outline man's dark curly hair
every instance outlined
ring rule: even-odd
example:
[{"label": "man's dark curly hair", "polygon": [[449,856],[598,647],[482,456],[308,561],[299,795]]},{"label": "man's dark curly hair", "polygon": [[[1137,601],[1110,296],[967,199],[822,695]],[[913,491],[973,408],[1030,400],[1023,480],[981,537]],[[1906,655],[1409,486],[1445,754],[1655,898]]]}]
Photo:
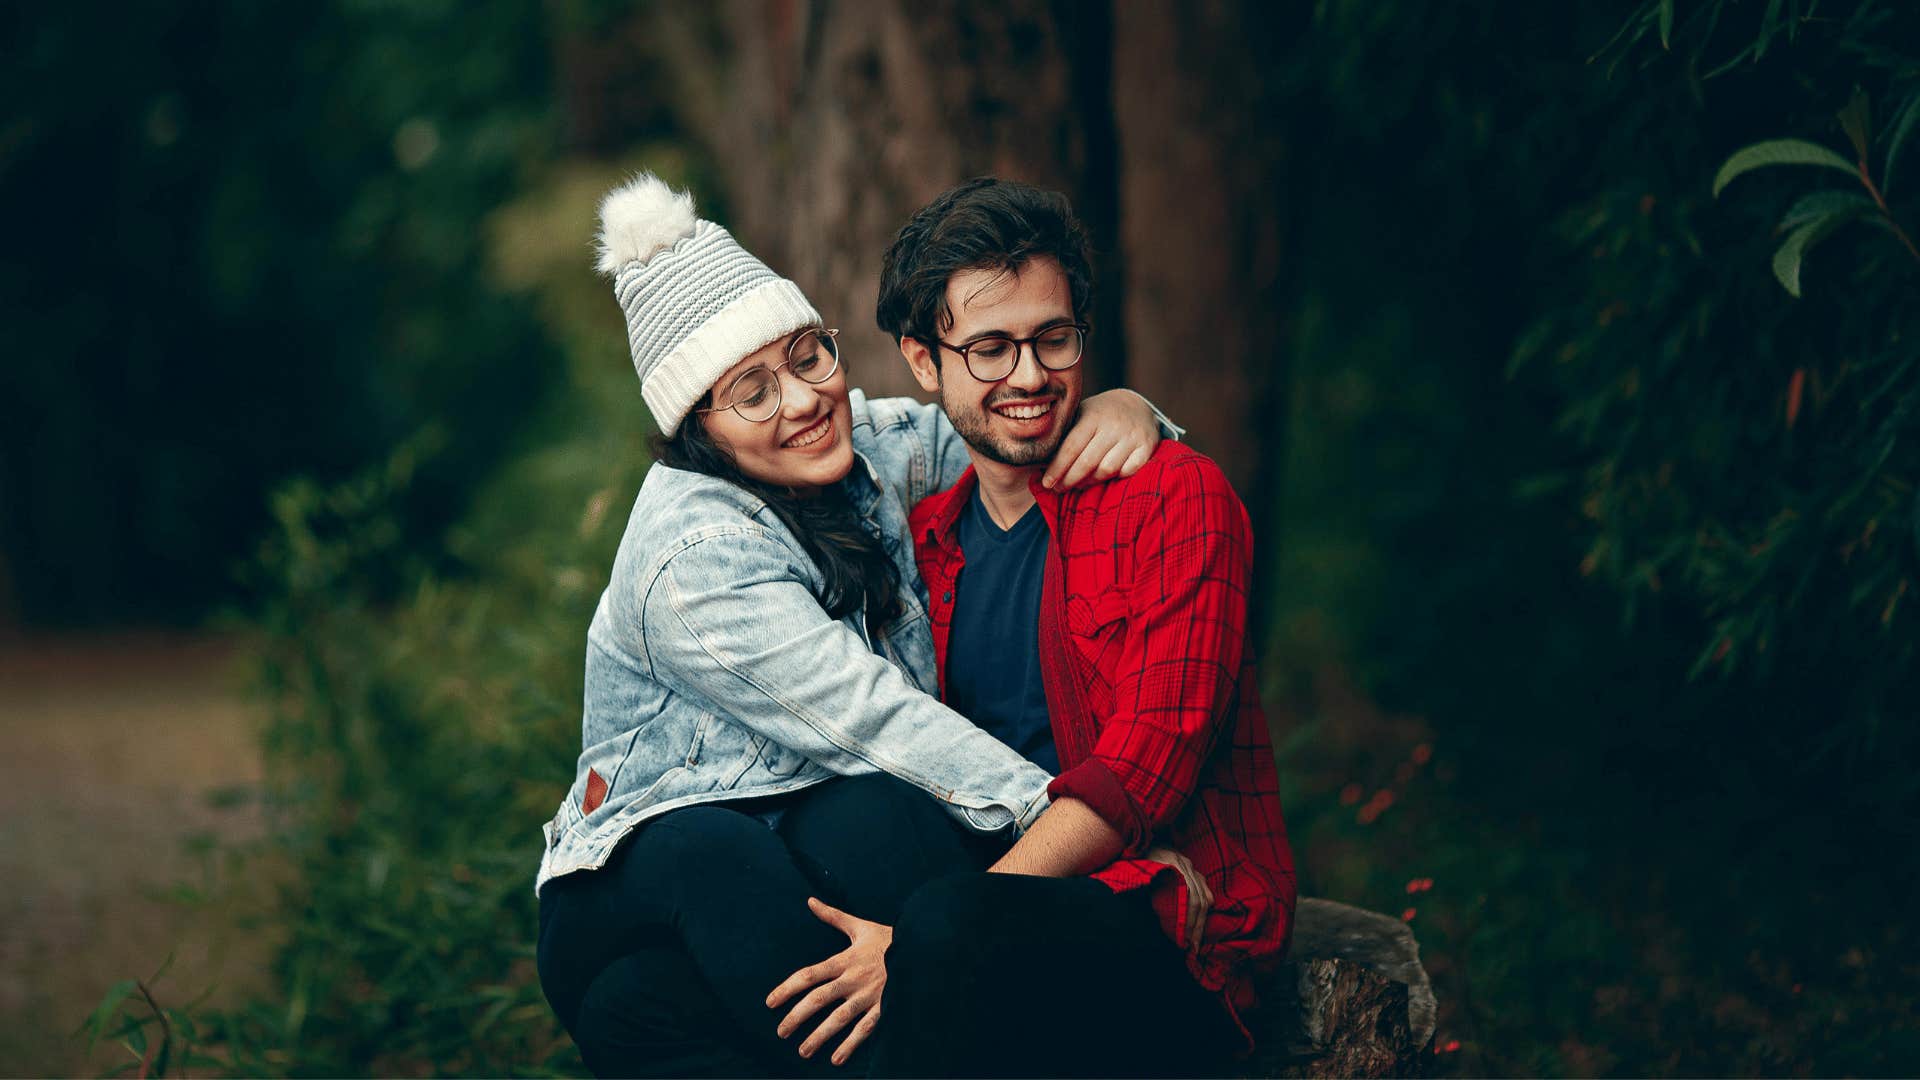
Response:
[{"label": "man's dark curly hair", "polygon": [[924,343],[940,358],[935,340],[954,324],[946,302],[947,283],[954,274],[970,270],[1017,272],[1035,257],[1051,256],[1059,263],[1069,283],[1074,317],[1086,322],[1090,309],[1092,283],[1088,240],[1065,195],[1014,182],[983,176],[947,190],[915,214],[893,239],[884,256],[876,313],[878,327],[898,340],[911,337]]}]

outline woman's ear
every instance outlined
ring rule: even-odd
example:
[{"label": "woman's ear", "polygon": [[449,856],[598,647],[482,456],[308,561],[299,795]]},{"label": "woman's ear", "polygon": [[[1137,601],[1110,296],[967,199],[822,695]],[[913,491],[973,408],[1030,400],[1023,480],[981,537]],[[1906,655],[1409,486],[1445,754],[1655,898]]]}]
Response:
[{"label": "woman's ear", "polygon": [[910,337],[902,337],[899,342],[899,348],[920,387],[928,393],[938,393],[940,389],[940,370],[936,359],[929,348],[920,340]]}]

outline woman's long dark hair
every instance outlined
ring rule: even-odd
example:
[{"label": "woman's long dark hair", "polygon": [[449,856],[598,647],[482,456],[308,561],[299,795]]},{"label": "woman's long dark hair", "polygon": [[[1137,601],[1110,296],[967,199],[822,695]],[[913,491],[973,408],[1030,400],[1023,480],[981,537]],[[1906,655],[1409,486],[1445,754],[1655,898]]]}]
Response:
[{"label": "woman's long dark hair", "polygon": [[[870,532],[838,484],[809,495],[748,477],[739,467],[731,451],[714,441],[702,424],[690,414],[671,438],[656,438],[653,445],[654,459],[668,466],[711,475],[734,484],[763,499],[800,542],[821,573],[825,583],[819,601],[830,617],[837,620],[864,606],[868,630],[874,634],[902,614],[899,571],[879,538]],[[708,405],[709,395],[697,407]]]}]

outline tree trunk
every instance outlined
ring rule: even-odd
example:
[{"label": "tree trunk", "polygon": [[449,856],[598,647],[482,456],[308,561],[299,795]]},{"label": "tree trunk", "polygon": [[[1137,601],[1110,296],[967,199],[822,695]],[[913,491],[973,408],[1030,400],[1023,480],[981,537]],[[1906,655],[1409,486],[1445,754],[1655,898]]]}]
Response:
[{"label": "tree trunk", "polygon": [[1427,1061],[1436,1021],[1436,1003],[1410,927],[1398,919],[1331,901],[1306,897],[1298,902],[1293,943],[1287,961],[1261,991],[1263,1007],[1254,1020],[1255,1053],[1242,1067],[1247,1077],[1376,1077],[1420,1075]]},{"label": "tree trunk", "polygon": [[1113,107],[1120,139],[1121,244],[1126,256],[1126,320],[1131,351],[1128,381],[1190,427],[1194,443],[1218,462],[1252,508],[1272,502],[1285,414],[1283,364],[1287,325],[1280,291],[1285,195],[1282,147],[1269,104],[1275,93],[1263,61],[1278,51],[1276,5],[1210,0],[1191,4],[1115,3]]}]

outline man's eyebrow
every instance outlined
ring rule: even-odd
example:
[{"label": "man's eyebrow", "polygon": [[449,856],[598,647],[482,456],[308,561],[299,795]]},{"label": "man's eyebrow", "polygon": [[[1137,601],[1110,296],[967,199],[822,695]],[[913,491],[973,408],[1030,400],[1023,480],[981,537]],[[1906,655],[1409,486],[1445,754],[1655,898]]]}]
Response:
[{"label": "man's eyebrow", "polygon": [[[1018,336],[1007,330],[1001,329],[987,329],[976,333],[963,340],[960,345],[968,345],[988,337],[999,337],[1011,339]],[[1033,332],[1035,337],[1049,330],[1060,326],[1073,324],[1075,320],[1071,315],[1054,317],[1040,324]]]}]

